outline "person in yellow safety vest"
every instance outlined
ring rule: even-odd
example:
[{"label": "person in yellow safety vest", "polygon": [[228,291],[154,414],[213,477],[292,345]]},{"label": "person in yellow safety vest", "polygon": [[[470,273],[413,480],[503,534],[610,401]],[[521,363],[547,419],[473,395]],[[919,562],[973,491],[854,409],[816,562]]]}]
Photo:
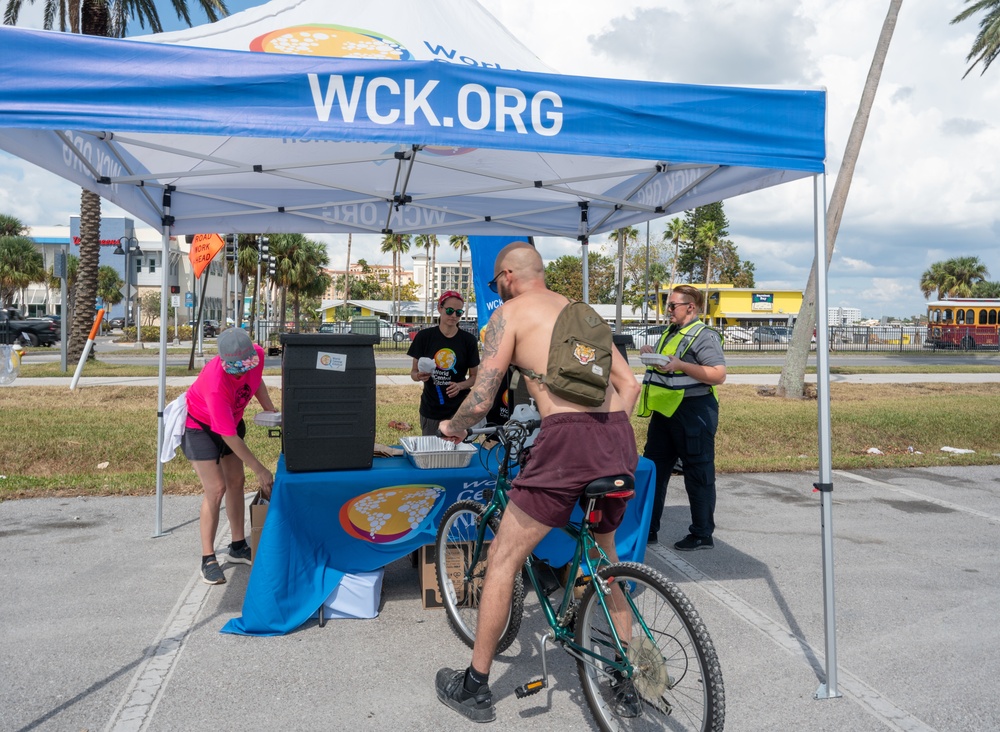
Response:
[{"label": "person in yellow safety vest", "polygon": [[[721,335],[698,320],[704,303],[702,291],[687,285],[673,288],[668,300],[670,327],[660,338],[655,351],[669,359],[661,366],[647,368],[638,403],[638,415],[651,418],[643,455],[654,462],[656,469],[656,489],[648,542],[656,544],[671,471],[679,458],[683,464],[683,474],[691,511],[691,522],[688,535],[673,545],[677,550],[687,551],[712,548],[716,497],[715,470],[715,436],[718,424],[718,399],[716,387],[725,381],[726,371]],[[641,353],[655,352],[648,344],[640,348]]]}]

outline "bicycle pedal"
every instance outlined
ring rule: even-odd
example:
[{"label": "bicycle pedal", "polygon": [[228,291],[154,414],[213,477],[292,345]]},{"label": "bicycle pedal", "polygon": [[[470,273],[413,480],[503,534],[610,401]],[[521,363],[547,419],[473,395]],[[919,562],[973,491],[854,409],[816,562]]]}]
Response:
[{"label": "bicycle pedal", "polygon": [[517,698],[523,698],[537,693],[547,686],[545,679],[539,679],[537,680],[531,681],[515,689],[515,694]]}]

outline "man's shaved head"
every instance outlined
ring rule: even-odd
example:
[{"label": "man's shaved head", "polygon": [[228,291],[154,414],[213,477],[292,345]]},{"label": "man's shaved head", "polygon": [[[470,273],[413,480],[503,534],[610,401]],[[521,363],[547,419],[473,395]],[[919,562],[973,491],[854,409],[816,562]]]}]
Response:
[{"label": "man's shaved head", "polygon": [[505,246],[497,255],[494,268],[494,276],[498,275],[504,270],[511,270],[521,275],[530,277],[539,276],[544,276],[544,267],[540,256],[534,246],[524,241],[516,241]]}]

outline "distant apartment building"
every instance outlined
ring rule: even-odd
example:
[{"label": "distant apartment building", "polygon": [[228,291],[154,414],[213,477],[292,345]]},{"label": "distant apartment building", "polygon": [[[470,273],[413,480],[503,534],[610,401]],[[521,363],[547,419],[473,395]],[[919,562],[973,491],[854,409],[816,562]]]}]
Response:
[{"label": "distant apartment building", "polygon": [[[449,290],[459,291],[467,298],[473,287],[472,262],[435,262],[434,272],[430,272],[431,257],[421,253],[413,255],[413,270],[400,270],[400,281],[403,286],[412,282],[416,287],[416,296],[418,301],[428,300],[433,301],[439,293]],[[324,300],[337,300],[344,298],[342,279],[345,269],[324,269],[331,278],[331,285],[324,294]],[[391,282],[393,269],[391,265],[369,265],[369,271],[386,276],[386,282]],[[363,276],[362,267],[356,263],[351,263],[350,268],[351,277]],[[428,284],[431,290],[428,294]]]},{"label": "distant apartment building", "polygon": [[861,312],[859,308],[841,307],[832,307],[828,309],[828,326],[841,326],[854,325],[860,322],[861,318]]}]

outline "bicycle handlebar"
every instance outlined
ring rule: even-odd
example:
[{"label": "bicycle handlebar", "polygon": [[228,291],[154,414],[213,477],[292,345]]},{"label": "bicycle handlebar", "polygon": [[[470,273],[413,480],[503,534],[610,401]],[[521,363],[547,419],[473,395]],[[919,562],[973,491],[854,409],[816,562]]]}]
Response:
[{"label": "bicycle handlebar", "polygon": [[[463,442],[472,442],[475,437],[482,435],[495,435],[502,445],[508,446],[512,444],[523,443],[532,433],[541,426],[541,421],[537,419],[522,421],[512,419],[502,425],[491,425],[484,427],[466,429],[467,435]],[[444,436],[439,429],[437,435],[443,438]]]},{"label": "bicycle handlebar", "polygon": [[502,442],[508,441],[505,438],[514,437],[526,436],[541,426],[541,420],[528,420],[523,422],[512,419],[502,425],[491,425],[480,428],[471,428],[467,430],[468,435],[467,440],[472,437],[483,435],[498,435]]}]

